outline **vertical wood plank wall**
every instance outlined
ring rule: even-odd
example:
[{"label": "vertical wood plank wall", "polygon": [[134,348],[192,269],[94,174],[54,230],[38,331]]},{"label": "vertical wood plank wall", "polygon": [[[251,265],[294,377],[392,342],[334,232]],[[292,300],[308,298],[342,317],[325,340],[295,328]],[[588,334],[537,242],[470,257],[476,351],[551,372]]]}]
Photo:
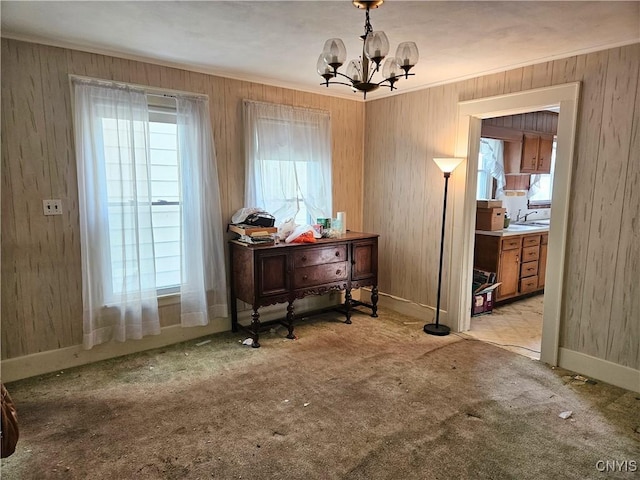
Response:
[{"label": "vertical wood plank wall", "polygon": [[[456,102],[576,81],[582,82],[570,207],[570,218],[561,325],[561,347],[640,370],[640,126],[640,87],[639,83],[640,43],[630,46],[577,56],[373,101],[366,103],[364,230],[380,232],[380,291],[421,304],[435,305],[444,180],[441,172],[432,161],[433,156],[451,156],[455,150]],[[461,213],[447,209],[448,234],[454,216]],[[443,309],[448,309],[447,291],[443,291]],[[445,258],[449,259],[450,236],[446,240]],[[454,171],[451,184],[457,188]],[[445,261],[444,286],[448,274]]]},{"label": "vertical wood plank wall", "polygon": [[[221,191],[223,219],[229,219],[232,213],[243,206],[244,186],[244,167],[241,104],[244,98],[329,111],[332,119],[333,185],[333,212],[347,211],[348,228],[362,230],[364,113],[364,103],[224,78],[134,61],[17,41],[2,39],[2,278],[2,360],[82,344],[82,301],[77,186],[68,74],[75,74],[164,88],[208,94]],[[42,199],[58,198],[63,200],[64,215],[45,217],[42,212]],[[161,324],[165,326],[179,323],[179,305],[161,307]]]},{"label": "vertical wood plank wall", "polygon": [[[333,124],[334,211],[347,211],[350,228],[380,233],[380,291],[421,304],[435,305],[435,296],[444,180],[431,158],[453,154],[457,124],[457,102],[575,81],[582,82],[570,207],[570,219],[561,325],[561,346],[640,370],[640,135],[640,44],[539,64],[374,101],[362,103],[93,54],[2,39],[2,359],[81,344],[81,285],[77,194],[68,73],[209,94],[221,189],[223,217],[227,218],[242,205],[244,179],[241,104],[243,98],[330,110]],[[43,217],[41,201],[46,198],[62,198],[65,214],[60,217]],[[177,324],[177,306],[162,309],[162,325]],[[446,240],[444,286],[447,282],[450,237]],[[448,210],[448,227],[459,212]],[[443,309],[448,309],[447,291],[443,291]],[[452,177],[450,189],[461,188]]]}]

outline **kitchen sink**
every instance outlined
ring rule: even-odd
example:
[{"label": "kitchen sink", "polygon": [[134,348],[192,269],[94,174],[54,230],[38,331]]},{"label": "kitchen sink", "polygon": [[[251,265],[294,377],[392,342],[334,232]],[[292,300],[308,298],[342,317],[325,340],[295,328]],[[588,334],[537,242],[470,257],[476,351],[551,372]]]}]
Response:
[{"label": "kitchen sink", "polygon": [[523,230],[527,230],[533,228],[535,228],[535,226],[530,224],[511,224],[506,230],[514,231]]},{"label": "kitchen sink", "polygon": [[520,227],[535,226],[548,227],[550,223],[549,221],[528,221],[530,222],[522,223],[513,223],[510,225]]}]

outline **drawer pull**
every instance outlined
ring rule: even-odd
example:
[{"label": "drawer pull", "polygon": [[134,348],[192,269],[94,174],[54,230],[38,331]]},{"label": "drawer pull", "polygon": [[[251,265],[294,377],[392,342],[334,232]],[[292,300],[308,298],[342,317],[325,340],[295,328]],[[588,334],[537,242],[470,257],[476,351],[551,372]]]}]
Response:
[{"label": "drawer pull", "polygon": [[308,278],[308,275],[303,275],[302,279],[305,280],[309,279]]},{"label": "drawer pull", "polygon": [[341,274],[341,270],[339,269],[337,270],[336,271],[336,275],[340,275]]},{"label": "drawer pull", "polygon": [[302,262],[306,262],[307,261],[307,257],[305,256],[304,255],[301,259]]},{"label": "drawer pull", "polygon": [[335,254],[336,257],[339,257],[340,256],[340,252],[338,251],[336,251]]}]

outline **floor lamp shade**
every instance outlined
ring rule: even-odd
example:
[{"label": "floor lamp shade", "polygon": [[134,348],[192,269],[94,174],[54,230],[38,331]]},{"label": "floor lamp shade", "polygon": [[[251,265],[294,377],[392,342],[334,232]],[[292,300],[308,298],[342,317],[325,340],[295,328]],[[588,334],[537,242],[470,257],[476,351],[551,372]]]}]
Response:
[{"label": "floor lamp shade", "polygon": [[433,335],[442,336],[448,335],[450,331],[449,327],[439,323],[441,295],[443,262],[444,241],[446,218],[446,212],[448,181],[452,171],[466,159],[462,158],[433,158],[434,161],[443,172],[445,181],[442,221],[438,278],[437,297],[437,302],[435,318],[435,323],[428,324],[424,325],[424,329],[425,333]]},{"label": "floor lamp shade", "polygon": [[466,159],[462,158],[443,158],[437,157],[439,158],[433,158],[433,160],[438,166],[442,171],[444,173],[450,173],[461,163]]}]

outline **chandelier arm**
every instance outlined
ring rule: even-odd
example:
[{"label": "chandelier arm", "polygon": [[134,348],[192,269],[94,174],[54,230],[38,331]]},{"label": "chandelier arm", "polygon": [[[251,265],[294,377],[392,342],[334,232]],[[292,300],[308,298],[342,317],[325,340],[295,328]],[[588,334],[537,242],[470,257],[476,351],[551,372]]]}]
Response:
[{"label": "chandelier arm", "polygon": [[406,74],[402,73],[404,74],[393,76],[395,77],[390,77],[381,81],[376,84],[379,86],[390,86],[388,85],[383,85],[383,83],[389,81],[389,83],[392,79],[394,83],[395,82],[400,79],[405,78],[409,76],[415,76],[415,74],[414,73],[410,73]]},{"label": "chandelier arm", "polygon": [[351,83],[342,82],[334,81],[327,81],[320,84],[321,85],[326,85],[326,86],[335,84],[348,86],[351,87],[354,85]]},{"label": "chandelier arm", "polygon": [[[347,75],[337,71],[335,72],[334,72],[336,76],[339,75],[347,79],[351,82],[353,83],[353,79]],[[338,82],[332,82],[335,83],[340,83]]]},{"label": "chandelier arm", "polygon": [[[373,78],[374,74],[379,71],[379,65],[375,64],[375,61],[372,66],[372,64],[370,63],[368,63],[368,67],[372,67],[370,69],[371,71],[369,75],[368,76],[368,80],[366,80],[370,83]],[[373,66],[374,64],[375,66],[375,68],[373,68]]]}]

